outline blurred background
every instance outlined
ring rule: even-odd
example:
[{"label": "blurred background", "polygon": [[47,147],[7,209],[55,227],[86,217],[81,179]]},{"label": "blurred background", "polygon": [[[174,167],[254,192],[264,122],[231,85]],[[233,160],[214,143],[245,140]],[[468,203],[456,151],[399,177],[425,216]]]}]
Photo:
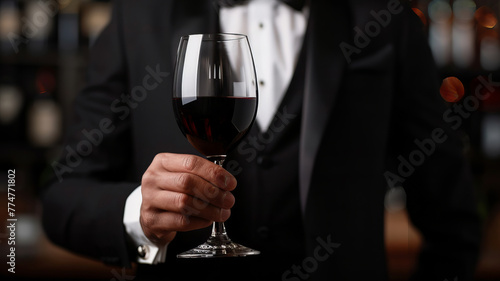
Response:
[{"label": "blurred background", "polygon": [[[41,206],[38,200],[41,179],[51,173],[50,164],[58,156],[65,127],[71,113],[71,105],[75,96],[82,87],[85,79],[86,59],[89,47],[110,19],[111,3],[107,1],[76,0],[0,0],[0,206],[0,276],[8,276],[6,261],[8,252],[7,205],[7,169],[16,169],[15,207],[17,220],[16,231],[16,276],[35,280],[60,278],[69,279],[132,280],[135,269],[113,268],[68,252],[52,244],[46,239],[40,224]],[[414,1],[409,2],[423,23],[442,79],[453,75],[461,80],[465,88],[465,97],[473,95],[482,81],[499,81],[485,87],[491,94],[463,118],[460,129],[467,145],[466,152],[473,170],[484,232],[482,249],[475,280],[500,280],[500,28],[498,24],[500,5],[499,0],[436,0]],[[420,235],[409,222],[399,193],[390,191],[386,199],[386,240],[391,280],[406,280],[411,272],[421,243]]]}]

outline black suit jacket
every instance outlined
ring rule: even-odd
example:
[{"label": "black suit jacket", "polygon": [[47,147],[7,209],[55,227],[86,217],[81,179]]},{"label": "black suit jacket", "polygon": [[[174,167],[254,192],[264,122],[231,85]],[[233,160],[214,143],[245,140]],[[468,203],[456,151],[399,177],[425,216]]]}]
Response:
[{"label": "black suit jacket", "polygon": [[[308,278],[312,280],[361,280],[365,279],[382,280],[387,277],[384,244],[384,195],[388,187],[387,172],[401,176],[396,184],[404,186],[407,193],[407,205],[411,220],[423,234],[425,241],[415,278],[422,280],[468,280],[472,277],[477,256],[479,235],[470,175],[463,156],[461,140],[443,119],[445,107],[438,93],[437,73],[419,21],[408,6],[401,6],[401,12],[392,14],[388,24],[371,30],[368,44],[359,45],[356,27],[362,30],[377,21],[372,13],[388,9],[387,1],[340,1],[314,0],[309,3],[310,15],[304,45],[307,51],[301,123],[299,161],[300,199],[305,239],[304,259],[315,257],[320,238],[341,244],[326,260],[319,262]],[[171,110],[172,73],[179,37],[185,34],[218,32],[218,8],[210,1],[130,1],[115,1],[112,20],[95,44],[90,55],[88,84],[75,101],[75,121],[70,128],[61,159],[52,164],[56,177],[44,194],[44,226],[49,237],[56,243],[73,251],[116,265],[128,265],[137,255],[127,239],[122,223],[123,210],[126,198],[140,183],[141,177],[156,154],[161,152],[196,153],[180,133]],[[440,144],[408,175],[403,178],[397,170],[402,158],[408,159],[411,153],[419,149],[415,141],[431,138],[435,128],[441,129],[448,140]],[[347,57],[340,44],[356,47],[357,51]],[[302,280],[305,276],[288,275],[289,280]],[[169,271],[165,269],[161,275],[168,276]]]}]

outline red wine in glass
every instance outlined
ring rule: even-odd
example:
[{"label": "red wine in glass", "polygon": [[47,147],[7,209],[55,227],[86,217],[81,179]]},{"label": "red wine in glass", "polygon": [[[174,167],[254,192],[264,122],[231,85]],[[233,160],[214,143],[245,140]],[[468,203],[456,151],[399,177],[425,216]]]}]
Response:
[{"label": "red wine in glass", "polygon": [[207,156],[225,155],[231,149],[243,138],[251,126],[254,119],[253,114],[255,113],[257,105],[257,99],[250,97],[199,97],[192,100],[188,99],[184,101],[180,98],[173,98],[174,111],[177,117],[179,126],[191,145],[203,154]]}]

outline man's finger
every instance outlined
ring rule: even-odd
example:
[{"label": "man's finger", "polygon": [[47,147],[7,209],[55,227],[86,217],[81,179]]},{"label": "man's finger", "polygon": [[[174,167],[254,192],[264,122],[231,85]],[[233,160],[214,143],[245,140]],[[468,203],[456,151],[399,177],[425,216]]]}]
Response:
[{"label": "man's finger", "polygon": [[142,218],[149,226],[149,230],[154,233],[158,233],[176,231],[190,231],[205,228],[211,225],[212,221],[197,217],[186,214],[177,213],[173,212],[155,212],[153,213],[146,214],[144,218]]},{"label": "man's finger", "polygon": [[171,172],[162,174],[162,177],[157,182],[158,187],[164,190],[187,194],[220,208],[225,208],[227,209],[233,207],[235,199],[231,192],[223,190],[215,186],[196,175],[188,173],[169,173]]},{"label": "man's finger", "polygon": [[168,191],[161,191],[156,194],[154,198],[151,198],[149,202],[150,206],[156,209],[182,214],[188,216],[195,216],[206,220],[222,222],[228,219],[231,213],[229,209],[221,208],[187,194]]},{"label": "man's finger", "polygon": [[221,167],[205,159],[198,156],[182,154],[162,153],[156,156],[154,161],[159,161],[164,169],[173,172],[189,173],[197,175],[214,185],[222,189],[230,191],[236,187],[237,183],[235,177]]}]

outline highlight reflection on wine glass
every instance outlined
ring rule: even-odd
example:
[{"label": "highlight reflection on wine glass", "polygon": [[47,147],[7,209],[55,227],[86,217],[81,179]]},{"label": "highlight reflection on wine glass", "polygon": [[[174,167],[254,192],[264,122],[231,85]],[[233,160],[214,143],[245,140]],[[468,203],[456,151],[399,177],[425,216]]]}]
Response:
[{"label": "highlight reflection on wine glass", "polygon": [[[198,34],[181,37],[179,45],[174,76],[173,106],[179,127],[190,143],[210,160],[221,166],[226,158],[226,153],[238,143],[246,134],[254,121],[257,110],[257,87],[255,70],[252,56],[247,37],[240,34]],[[206,242],[188,251],[177,255],[179,258],[222,257],[256,255],[260,252],[231,241],[226,232],[224,223],[213,222],[212,233]]]}]

